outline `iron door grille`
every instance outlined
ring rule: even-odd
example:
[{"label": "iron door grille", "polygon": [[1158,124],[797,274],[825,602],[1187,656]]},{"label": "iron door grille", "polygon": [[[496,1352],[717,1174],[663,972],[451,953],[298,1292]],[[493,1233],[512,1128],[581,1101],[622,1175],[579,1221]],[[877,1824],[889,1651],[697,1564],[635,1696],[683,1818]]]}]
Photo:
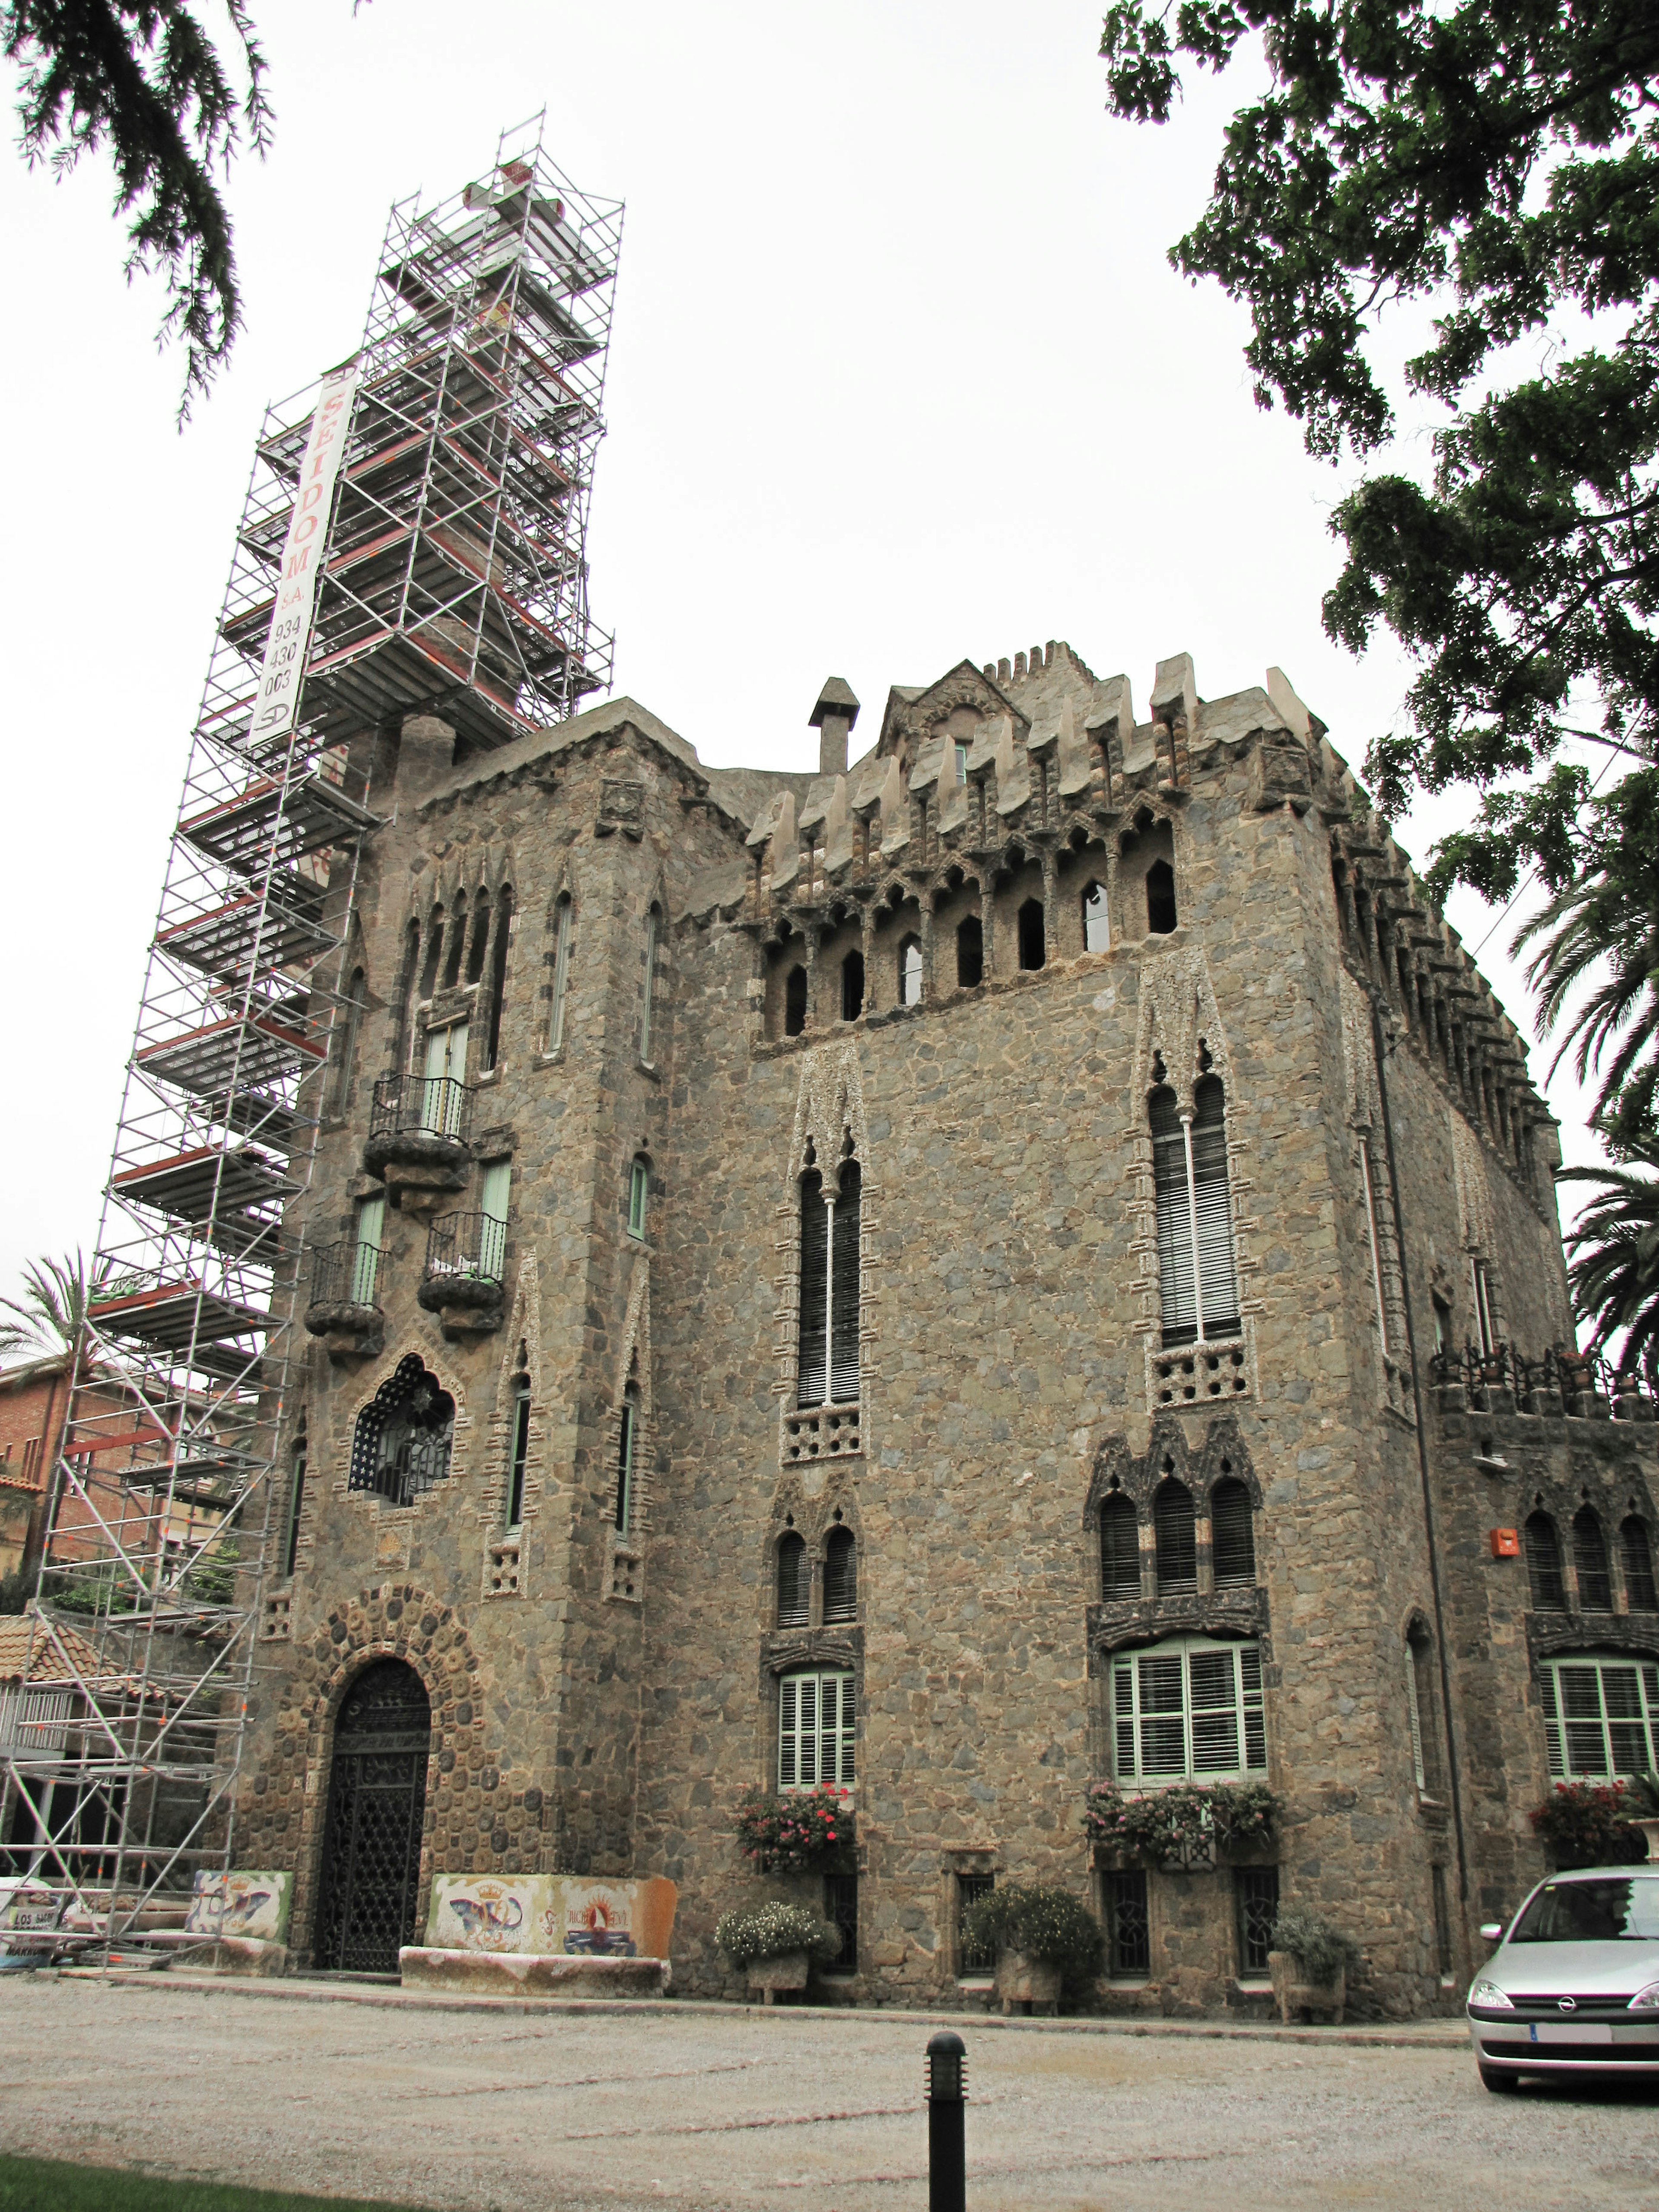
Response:
[{"label": "iron door grille", "polygon": [[1242,1867],[1235,1869],[1234,1876],[1238,1927],[1240,1974],[1243,1979],[1265,1979],[1269,1972],[1268,1954],[1272,1947],[1272,1931],[1279,1914],[1279,1869],[1275,1867]]},{"label": "iron door grille", "polygon": [[370,1667],[349,1694],[337,1728],[324,1850],[317,1960],[324,1969],[396,1974],[399,1948],[414,1941],[429,1739],[428,1707],[418,1678],[399,1662]]},{"label": "iron door grille", "polygon": [[981,1978],[994,1974],[997,1965],[994,1947],[976,1947],[969,1942],[965,1930],[966,1917],[971,1907],[994,1891],[995,1877],[993,1874],[967,1873],[957,1876],[958,1911],[958,1974],[963,1978]]}]

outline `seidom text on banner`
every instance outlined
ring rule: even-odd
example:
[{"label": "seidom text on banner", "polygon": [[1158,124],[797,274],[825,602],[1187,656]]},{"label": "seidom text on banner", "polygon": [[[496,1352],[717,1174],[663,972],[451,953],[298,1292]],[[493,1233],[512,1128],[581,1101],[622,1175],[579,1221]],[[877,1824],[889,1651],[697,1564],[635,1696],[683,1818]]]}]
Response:
[{"label": "seidom text on banner", "polygon": [[316,589],[336,480],[344,450],[359,369],[356,359],[323,379],[305,452],[282,557],[281,571],[249,735],[251,741],[262,745],[287,734],[295,724],[300,686],[313,618]]}]

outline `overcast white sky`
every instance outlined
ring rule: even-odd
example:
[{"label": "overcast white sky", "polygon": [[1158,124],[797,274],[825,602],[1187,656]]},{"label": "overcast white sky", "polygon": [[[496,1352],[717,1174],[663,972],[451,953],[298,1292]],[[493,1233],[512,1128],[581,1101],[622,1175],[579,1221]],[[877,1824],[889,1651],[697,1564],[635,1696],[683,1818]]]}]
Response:
[{"label": "overcast white sky", "polygon": [[[260,412],[356,348],[389,204],[418,190],[438,199],[490,166],[499,131],[546,105],[548,149],[582,188],[629,203],[591,549],[595,614],[619,634],[616,678],[717,763],[815,764],[806,717],[825,674],[844,674],[876,720],[888,686],[1065,637],[1101,675],[1127,671],[1143,714],[1157,659],[1190,650],[1202,695],[1224,695],[1280,664],[1356,768],[1372,734],[1395,724],[1409,672],[1385,648],[1358,665],[1323,636],[1319,603],[1337,568],[1327,520],[1344,480],[1304,454],[1297,425],[1255,410],[1242,358],[1245,322],[1217,289],[1182,283],[1164,252],[1204,205],[1224,118],[1249,87],[1234,76],[1193,88],[1174,125],[1137,131],[1106,117],[1097,7],[1063,0],[845,0],[833,11],[732,0],[576,8],[565,0],[255,0],[278,117],[270,158],[239,163],[231,182],[247,320],[231,368],[181,436],[173,428],[180,363],[153,345],[160,288],[124,283],[107,170],[94,160],[64,184],[0,155],[0,228],[7,241],[5,633],[9,993],[22,1050],[0,1098],[7,1201],[0,1227],[0,1288],[27,1255],[92,1243],[168,835]],[[1569,1158],[1595,1157],[1571,1082],[1551,1088]],[[1506,927],[1481,960],[1523,1027],[1527,994],[1501,954]],[[1473,947],[1492,918],[1467,898],[1451,914]],[[1444,817],[1401,825],[1407,847],[1421,854]]]}]

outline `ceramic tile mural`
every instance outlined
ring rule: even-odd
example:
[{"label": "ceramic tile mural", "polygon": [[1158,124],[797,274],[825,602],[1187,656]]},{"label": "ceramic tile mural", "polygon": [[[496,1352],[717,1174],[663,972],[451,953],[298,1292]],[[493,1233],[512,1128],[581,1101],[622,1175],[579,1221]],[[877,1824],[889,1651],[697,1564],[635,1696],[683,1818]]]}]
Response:
[{"label": "ceramic tile mural", "polygon": [[228,1873],[198,1872],[195,1878],[193,1898],[185,1925],[187,1933],[208,1936],[238,1937],[271,1942],[286,1942],[294,1878],[291,1872],[232,1871]]},{"label": "ceramic tile mural", "polygon": [[439,1875],[434,1882],[427,1941],[431,1948],[519,1954],[666,1958],[678,1893],[675,1884],[659,1878],[640,1881],[599,1881],[554,1875],[506,1876]]}]

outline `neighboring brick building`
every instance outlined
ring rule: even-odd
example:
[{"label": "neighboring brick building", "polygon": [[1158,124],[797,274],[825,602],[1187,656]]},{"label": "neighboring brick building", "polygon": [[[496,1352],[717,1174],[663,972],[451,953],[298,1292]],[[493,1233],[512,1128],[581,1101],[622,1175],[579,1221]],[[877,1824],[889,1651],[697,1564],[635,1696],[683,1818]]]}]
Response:
[{"label": "neighboring brick building", "polygon": [[[848,770],[852,694],[825,687],[817,776],[717,769],[629,699],[459,763],[446,725],[420,717],[354,758],[383,827],[366,845],[308,1216],[313,1346],[264,1589],[265,1674],[238,1819],[239,1863],[297,1869],[294,1942],[328,1964],[343,1879],[385,1889],[389,1943],[434,1871],[667,1875],[680,1885],[675,1986],[694,1994],[728,1988],[713,1923],[757,1887],[732,1832],[742,1792],[823,1774],[855,1787],[860,1875],[830,1900],[854,1925],[843,1989],[856,2002],[937,2001],[960,1982],[960,1903],[985,1878],[1056,1881],[1097,1900],[1113,1934],[1113,2003],[1185,2010],[1250,2001],[1275,1895],[1327,1911],[1364,1944],[1362,2008],[1431,2010],[1471,1961],[1471,1936],[1540,1867],[1526,1813],[1546,1792],[1552,1662],[1576,1652],[1566,1764],[1628,1763],[1659,1716],[1653,1430],[1530,1375],[1437,1388],[1436,1341],[1543,1351],[1572,1339],[1552,1178],[1559,1154],[1515,1029],[1285,680],[1204,702],[1185,658],[1161,664],[1147,720],[1063,644],[891,693],[876,746]],[[1138,1789],[1184,1774],[1269,1779],[1286,1806],[1279,1845],[1248,1866],[1161,1873],[1096,1864],[1079,1818],[1091,1781]],[[334,1718],[353,1686],[415,1763],[408,1807],[328,1829]]]}]

